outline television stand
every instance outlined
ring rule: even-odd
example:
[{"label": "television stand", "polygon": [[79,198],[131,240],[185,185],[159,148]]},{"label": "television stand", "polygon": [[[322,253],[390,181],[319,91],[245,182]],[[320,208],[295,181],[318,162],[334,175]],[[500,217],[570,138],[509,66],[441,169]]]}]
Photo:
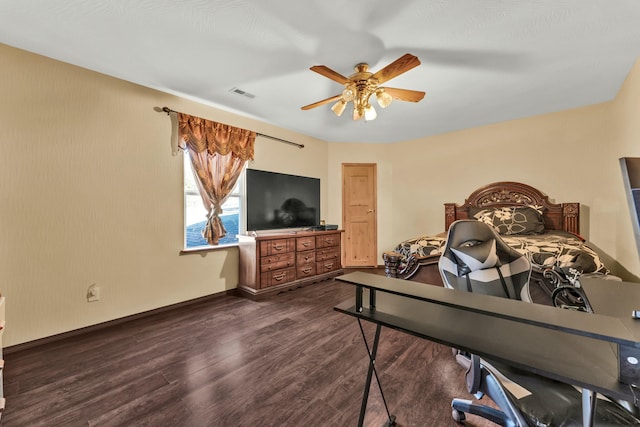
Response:
[{"label": "television stand", "polygon": [[254,299],[260,299],[284,291],[314,283],[342,274],[341,255],[341,238],[343,230],[331,230],[327,231],[303,231],[295,233],[270,234],[250,236],[239,235],[239,263],[240,269],[238,289],[241,295]]}]

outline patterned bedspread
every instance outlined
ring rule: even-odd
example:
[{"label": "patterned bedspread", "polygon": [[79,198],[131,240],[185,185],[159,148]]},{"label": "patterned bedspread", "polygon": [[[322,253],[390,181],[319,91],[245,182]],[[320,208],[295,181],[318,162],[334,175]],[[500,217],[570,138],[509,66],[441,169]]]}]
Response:
[{"label": "patterned bedspread", "polygon": [[[501,236],[506,243],[518,251],[526,255],[534,266],[542,268],[555,266],[564,269],[574,268],[581,273],[597,273],[608,274],[609,272],[600,259],[597,253],[589,247],[579,238],[573,234],[561,231],[548,231],[543,234],[533,235],[505,235]],[[424,236],[402,242],[395,247],[394,251],[402,255],[402,266],[406,265],[410,257],[415,256],[421,257],[440,254],[444,248],[446,241],[446,232],[432,236]]]}]

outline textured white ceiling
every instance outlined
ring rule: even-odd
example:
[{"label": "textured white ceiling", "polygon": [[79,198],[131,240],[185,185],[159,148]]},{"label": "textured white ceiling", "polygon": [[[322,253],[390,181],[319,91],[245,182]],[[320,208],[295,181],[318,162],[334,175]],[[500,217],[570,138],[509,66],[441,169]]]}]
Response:
[{"label": "textured white ceiling", "polygon": [[[333,142],[395,142],[607,101],[614,97],[640,53],[640,0],[538,0],[524,1],[488,0],[349,0],[101,0],[0,0],[0,42],[145,86],[185,96],[291,130]],[[396,101],[386,110],[379,109],[376,121],[352,121],[348,113],[336,118],[328,104],[305,112],[299,107],[341,93],[341,85],[309,70],[310,66],[323,64],[348,77],[357,63],[366,61],[374,72],[406,53],[416,54],[423,64],[388,82],[388,86],[424,91],[428,94],[418,103]],[[250,99],[229,91],[235,87],[256,96]]]}]

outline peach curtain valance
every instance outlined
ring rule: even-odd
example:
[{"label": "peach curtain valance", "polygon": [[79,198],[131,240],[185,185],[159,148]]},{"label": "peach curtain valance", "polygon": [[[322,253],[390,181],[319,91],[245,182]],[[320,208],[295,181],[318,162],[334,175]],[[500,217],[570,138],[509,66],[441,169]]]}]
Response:
[{"label": "peach curtain valance", "polygon": [[231,153],[232,157],[237,158],[243,161],[253,160],[256,133],[252,131],[208,120],[182,113],[178,113],[178,128],[179,146],[184,149],[187,148],[191,151],[198,153],[206,151],[210,155],[217,153],[224,156]]}]

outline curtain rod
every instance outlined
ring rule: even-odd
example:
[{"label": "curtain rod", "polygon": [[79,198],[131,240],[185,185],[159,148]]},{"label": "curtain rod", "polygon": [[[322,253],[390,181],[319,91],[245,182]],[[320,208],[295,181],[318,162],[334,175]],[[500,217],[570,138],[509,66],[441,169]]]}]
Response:
[{"label": "curtain rod", "polygon": [[[305,147],[304,144],[301,144],[293,142],[279,138],[264,134],[256,132],[256,136],[264,137],[284,143],[296,146],[301,149]],[[178,113],[178,111],[171,109],[170,108],[166,106],[162,108],[162,111],[168,114],[172,112]]]}]

